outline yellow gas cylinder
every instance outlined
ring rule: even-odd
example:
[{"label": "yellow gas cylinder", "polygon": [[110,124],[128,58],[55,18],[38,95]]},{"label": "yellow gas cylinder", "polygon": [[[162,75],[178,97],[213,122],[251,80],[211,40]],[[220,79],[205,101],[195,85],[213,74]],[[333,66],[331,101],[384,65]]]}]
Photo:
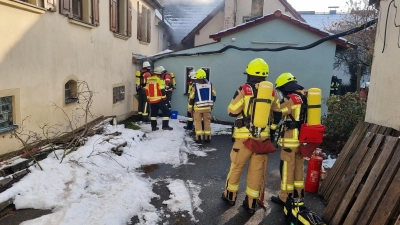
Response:
[{"label": "yellow gas cylinder", "polygon": [[308,90],[307,99],[308,103],[307,112],[307,124],[310,125],[316,125],[321,124],[321,110],[322,94],[321,89],[317,88],[311,88]]},{"label": "yellow gas cylinder", "polygon": [[172,71],[170,74],[172,81],[173,86],[175,87],[176,86],[176,82],[174,73]]},{"label": "yellow gas cylinder", "polygon": [[136,72],[136,85],[140,85],[141,72],[138,70]]},{"label": "yellow gas cylinder", "polygon": [[253,124],[254,126],[259,128],[263,128],[267,127],[268,123],[272,99],[273,88],[273,84],[271,82],[267,81],[263,81],[259,83],[259,84],[257,96],[255,101],[253,119]]}]

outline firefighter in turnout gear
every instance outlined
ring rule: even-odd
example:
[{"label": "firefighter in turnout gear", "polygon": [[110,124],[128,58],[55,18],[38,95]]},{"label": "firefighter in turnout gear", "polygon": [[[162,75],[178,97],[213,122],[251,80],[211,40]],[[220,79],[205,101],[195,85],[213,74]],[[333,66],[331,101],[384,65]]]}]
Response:
[{"label": "firefighter in turnout gear", "polygon": [[330,95],[338,95],[340,94],[339,90],[340,84],[339,80],[336,75],[333,75],[332,77],[330,91]]},{"label": "firefighter in turnout gear", "polygon": [[[191,71],[189,75],[189,77],[190,81],[186,84],[188,84],[188,104],[190,99],[189,99],[191,91],[191,90],[196,79],[196,73],[195,71]],[[192,130],[193,128],[193,117],[191,112],[187,111],[187,117],[188,117],[187,121],[187,125],[183,127],[187,130]]]},{"label": "firefighter in turnout gear", "polygon": [[149,108],[146,95],[145,89],[147,79],[151,76],[151,72],[150,71],[151,67],[149,61],[144,61],[146,62],[143,62],[142,70],[136,72],[136,89],[138,96],[138,107],[139,121],[141,121],[148,122],[148,118]]},{"label": "firefighter in turnout gear", "polygon": [[152,131],[155,131],[159,129],[157,126],[157,119],[158,111],[161,110],[162,114],[162,130],[173,130],[173,128],[169,126],[169,116],[168,103],[166,99],[165,90],[165,85],[164,81],[160,77],[162,72],[162,68],[156,67],[152,76],[148,78],[145,88],[148,102],[150,103],[151,119],[150,117],[151,123]]},{"label": "firefighter in turnout gear", "polygon": [[304,198],[304,177],[303,170],[304,160],[299,151],[299,131],[301,124],[305,122],[306,118],[306,112],[307,98],[302,86],[298,84],[296,78],[290,73],[285,72],[281,74],[277,79],[275,85],[277,92],[280,97],[280,105],[282,113],[283,121],[279,136],[278,144],[281,148],[281,186],[279,196],[272,196],[271,200],[277,203],[284,204],[289,196],[296,198]]},{"label": "firefighter in turnout gear", "polygon": [[[202,69],[198,69],[195,74],[196,80],[192,87],[189,95],[188,112],[192,114],[194,120],[195,128],[195,139],[197,143],[201,143],[202,139],[206,142],[210,142],[211,138],[211,111],[214,105],[216,98],[216,91],[213,85],[206,78],[206,72]],[[202,120],[204,124],[204,129],[202,126]]]},{"label": "firefighter in turnout gear", "polygon": [[161,76],[165,83],[166,89],[166,94],[167,100],[169,104],[169,110],[171,110],[172,95],[174,88],[175,90],[176,83],[174,78],[173,75],[172,77],[173,73],[168,73],[168,72],[164,67],[160,66],[162,70],[162,74]]},{"label": "firefighter in turnout gear", "polygon": [[[243,202],[243,206],[249,214],[254,214],[258,205],[257,200],[260,200],[259,204],[263,205],[266,169],[267,169],[268,154],[274,152],[275,149],[270,139],[270,128],[274,130],[281,119],[281,114],[279,106],[279,99],[275,96],[272,83],[265,80],[269,73],[269,66],[262,58],[256,58],[249,63],[244,74],[247,75],[247,82],[240,87],[235,93],[227,109],[230,116],[236,117],[233,133],[234,143],[230,154],[231,164],[229,172],[226,181],[225,189],[221,198],[231,205],[235,205],[240,182],[240,178],[246,163],[249,162],[246,184],[246,196]],[[262,94],[266,96],[261,98]]]}]

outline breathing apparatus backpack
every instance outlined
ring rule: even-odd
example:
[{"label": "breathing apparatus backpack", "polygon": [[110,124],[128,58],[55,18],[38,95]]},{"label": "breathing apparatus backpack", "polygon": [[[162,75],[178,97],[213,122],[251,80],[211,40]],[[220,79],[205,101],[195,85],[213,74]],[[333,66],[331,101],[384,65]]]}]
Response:
[{"label": "breathing apparatus backpack", "polygon": [[288,225],[326,225],[323,221],[315,212],[311,211],[307,208],[304,206],[304,202],[299,198],[294,198],[290,195],[287,199],[285,203],[284,208],[285,218]]},{"label": "breathing apparatus backpack", "polygon": [[258,89],[256,89],[255,85],[251,83],[247,83],[242,85],[242,89],[246,95],[252,95],[249,100],[246,114],[242,111],[244,126],[249,130],[253,137],[260,137],[261,132],[267,128],[268,124],[270,111],[273,95],[273,84],[268,81],[261,81],[259,85]]}]

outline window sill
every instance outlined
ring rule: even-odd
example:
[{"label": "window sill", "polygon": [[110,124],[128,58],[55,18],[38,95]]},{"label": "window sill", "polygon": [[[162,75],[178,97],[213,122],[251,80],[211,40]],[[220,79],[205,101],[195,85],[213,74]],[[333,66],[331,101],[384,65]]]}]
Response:
[{"label": "window sill", "polygon": [[119,101],[115,103],[114,102],[112,108],[113,106],[113,108],[120,105],[126,101],[124,100],[120,101]]},{"label": "window sill", "polygon": [[149,45],[150,43],[149,42],[139,41],[139,43],[145,45]]},{"label": "window sill", "polygon": [[129,38],[129,36],[123,35],[119,33],[115,33],[114,31],[113,35],[114,33],[114,37],[124,40],[128,40]]},{"label": "window sill", "polygon": [[73,19],[70,18],[69,21],[71,23],[81,26],[92,29],[93,28],[94,28],[96,27],[92,24],[87,23],[79,20]]},{"label": "window sill", "polygon": [[77,98],[68,98],[70,99],[65,99],[65,103],[66,105],[77,102],[80,100]]},{"label": "window sill", "polygon": [[9,127],[1,129],[0,130],[0,134],[7,133],[12,131],[18,129],[18,125],[14,125]]},{"label": "window sill", "polygon": [[0,0],[0,4],[6,5],[11,7],[34,13],[39,14],[43,14],[47,11],[46,10],[45,8],[38,7],[34,5],[19,1],[15,0]]}]

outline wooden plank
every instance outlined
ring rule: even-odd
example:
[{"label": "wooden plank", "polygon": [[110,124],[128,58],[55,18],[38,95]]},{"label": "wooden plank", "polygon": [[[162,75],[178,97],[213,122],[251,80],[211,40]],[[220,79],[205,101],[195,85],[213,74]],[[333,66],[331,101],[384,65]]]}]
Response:
[{"label": "wooden plank", "polygon": [[372,127],[368,127],[366,132],[361,133],[362,135],[357,138],[356,143],[352,146],[351,150],[348,155],[346,159],[345,158],[341,168],[339,168],[338,172],[338,176],[336,176],[332,184],[329,188],[327,193],[326,194],[326,199],[330,200],[332,191],[336,189],[336,186],[341,176],[344,172],[348,166],[350,161],[355,153],[357,148],[365,134],[368,132],[370,132],[374,133],[378,130],[380,126],[376,125],[372,125]]},{"label": "wooden plank", "polygon": [[[400,169],[399,169],[387,191],[381,202],[381,203],[369,224],[372,225],[377,224],[382,225],[386,225],[394,212],[395,211],[396,211],[400,201]],[[399,219],[398,217],[396,224],[400,223],[399,222]]]},{"label": "wooden plank", "polygon": [[384,173],[383,174],[380,180],[373,193],[374,197],[369,200],[365,207],[365,208],[361,214],[360,219],[358,222],[360,224],[368,224],[368,222],[372,217],[376,209],[379,205],[379,202],[385,194],[395,175],[400,166],[399,160],[400,158],[400,145],[398,145],[395,151],[393,156],[388,163]]},{"label": "wooden plank", "polygon": [[[337,195],[335,195],[333,199],[338,198],[337,204],[333,206],[338,210],[336,211],[327,212],[328,206],[325,210],[323,214],[323,219],[328,218],[324,221],[329,221],[331,225],[336,224],[341,224],[343,217],[347,214],[349,209],[354,201],[354,197],[358,189],[359,185],[365,176],[366,171],[372,166],[370,163],[374,157],[377,151],[383,142],[384,136],[380,134],[376,134],[372,146],[367,150],[359,148],[358,154],[360,154],[360,157],[354,157],[354,160],[351,161],[351,164],[346,172],[347,177],[344,179],[346,183],[344,183],[343,188],[336,189]],[[352,164],[357,164],[358,168],[354,165]],[[363,158],[358,160],[357,158]],[[365,153],[361,152],[364,151]]]},{"label": "wooden plank", "polygon": [[400,214],[397,218],[397,220],[396,220],[394,225],[400,225]]},{"label": "wooden plank", "polygon": [[384,143],[385,136],[381,135],[382,134],[377,134],[374,142],[363,159],[361,164],[357,170],[354,178],[350,186],[346,191],[346,193],[342,196],[343,200],[339,206],[337,211],[334,215],[331,224],[342,224],[342,220],[347,214],[352,205],[360,192],[357,191],[362,190],[363,185],[361,182],[368,176],[368,172],[373,166],[372,162],[374,158],[378,156],[380,150],[380,146]]},{"label": "wooden plank", "polygon": [[344,196],[353,179],[356,174],[357,169],[359,165],[363,160],[364,156],[367,152],[368,147],[372,141],[376,134],[371,133],[367,133],[361,143],[358,147],[356,151],[357,157],[353,157],[341,178],[336,186],[336,187],[332,193],[331,199],[323,213],[322,218],[325,221],[331,221],[332,217],[334,216],[336,211]]},{"label": "wooden plank", "polygon": [[357,222],[362,211],[367,203],[371,198],[373,189],[376,187],[377,182],[381,176],[385,169],[387,165],[387,161],[392,157],[394,150],[397,145],[399,139],[396,137],[386,137],[385,143],[381,152],[376,162],[373,166],[363,187],[355,202],[351,208],[349,213],[344,221],[343,225],[351,225],[358,224]]},{"label": "wooden plank", "polygon": [[348,157],[347,156],[351,150],[352,147],[356,141],[358,137],[364,129],[366,130],[369,125],[368,123],[363,122],[359,122],[353,131],[352,134],[346,143],[338,157],[332,167],[327,174],[327,176],[323,181],[320,188],[319,189],[319,193],[324,196],[326,200],[325,195],[328,190],[329,187],[332,183],[338,171],[342,165],[344,160]]}]

